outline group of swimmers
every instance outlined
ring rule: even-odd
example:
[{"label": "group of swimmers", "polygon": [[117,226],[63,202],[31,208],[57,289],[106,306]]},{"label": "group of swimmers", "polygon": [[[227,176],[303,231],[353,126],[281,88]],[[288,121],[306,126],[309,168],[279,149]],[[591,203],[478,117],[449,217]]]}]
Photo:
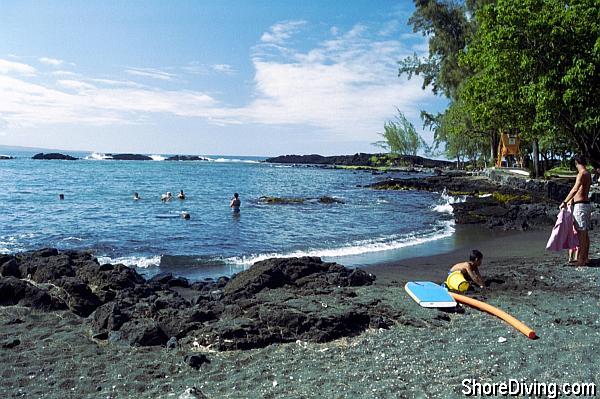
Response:
[{"label": "group of swimmers", "polygon": [[[240,212],[241,201],[237,192],[236,192],[231,199],[230,204],[230,208],[236,213]],[[161,202],[169,202],[174,198],[171,192],[167,192],[161,195]],[[180,200],[185,200],[186,196],[183,190],[182,189],[176,197]],[[135,202],[141,199],[138,192],[134,192],[133,199]],[[61,199],[64,199],[64,197],[61,193]]]},{"label": "group of swimmers", "polygon": [[[166,192],[166,193],[161,195],[161,200],[162,202],[166,202],[170,201],[174,198],[171,193],[172,192]],[[182,189],[180,191],[177,197],[180,200],[185,200],[186,198],[186,196]]]}]

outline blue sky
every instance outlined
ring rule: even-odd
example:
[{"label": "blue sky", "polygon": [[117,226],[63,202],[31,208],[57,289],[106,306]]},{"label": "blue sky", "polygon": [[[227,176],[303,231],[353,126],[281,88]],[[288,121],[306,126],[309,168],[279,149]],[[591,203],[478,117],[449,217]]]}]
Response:
[{"label": "blue sky", "polygon": [[[0,144],[112,152],[268,155],[291,153],[335,154],[378,151],[373,145],[385,121],[394,117],[396,106],[422,131],[419,110],[439,111],[446,102],[421,89],[421,79],[397,78],[397,61],[416,52],[423,56],[427,51],[426,39],[413,33],[407,22],[413,10],[412,1],[185,1],[57,1],[37,2],[4,0],[0,6]],[[432,133],[422,132],[428,142]]]}]

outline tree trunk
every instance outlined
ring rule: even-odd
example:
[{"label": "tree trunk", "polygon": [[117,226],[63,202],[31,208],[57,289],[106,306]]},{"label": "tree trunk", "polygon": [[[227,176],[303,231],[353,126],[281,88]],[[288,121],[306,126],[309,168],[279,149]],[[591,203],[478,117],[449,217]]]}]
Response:
[{"label": "tree trunk", "polygon": [[532,144],[533,148],[532,147],[533,152],[532,152],[534,171],[534,178],[538,178],[540,177],[539,158],[539,145],[537,139],[534,139]]},{"label": "tree trunk", "polygon": [[490,155],[492,163],[492,166],[495,166],[495,162],[496,162],[499,143],[498,134],[494,131],[492,131],[490,135]]}]

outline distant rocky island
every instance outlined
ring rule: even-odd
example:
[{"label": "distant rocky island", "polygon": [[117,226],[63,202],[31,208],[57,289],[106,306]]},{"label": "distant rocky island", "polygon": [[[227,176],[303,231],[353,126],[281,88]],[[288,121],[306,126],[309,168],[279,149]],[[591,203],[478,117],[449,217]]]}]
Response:
[{"label": "distant rocky island", "polygon": [[32,157],[32,159],[39,160],[76,160],[79,159],[68,155],[67,155],[59,153],[38,153]]},{"label": "distant rocky island", "polygon": [[166,161],[206,161],[209,159],[200,156],[194,155],[177,155],[166,158]]},{"label": "distant rocky island", "polygon": [[[154,159],[148,155],[125,153],[123,154],[105,154],[105,160],[116,160],[120,161],[124,160],[131,161],[150,161]],[[60,153],[38,153],[32,157],[32,159],[39,160],[77,160],[78,158],[68,155]],[[175,155],[164,159],[167,161],[207,161],[208,159],[201,156],[193,155]],[[14,159],[12,157],[0,155],[0,159]]]},{"label": "distant rocky island", "polygon": [[305,155],[283,155],[276,157],[266,159],[265,162],[269,163],[292,164],[301,164],[324,165],[376,167],[395,167],[418,166],[429,168],[450,168],[454,166],[454,163],[449,161],[428,159],[420,156],[408,155],[378,154],[359,153],[352,155],[322,156],[317,154]]}]

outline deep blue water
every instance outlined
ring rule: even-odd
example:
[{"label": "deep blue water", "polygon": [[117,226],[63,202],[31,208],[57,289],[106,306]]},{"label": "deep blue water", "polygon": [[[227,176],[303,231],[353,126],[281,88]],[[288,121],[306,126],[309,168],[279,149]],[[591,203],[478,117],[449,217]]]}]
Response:
[{"label": "deep blue water", "polygon": [[[448,199],[435,193],[403,191],[376,191],[361,187],[382,178],[371,173],[257,163],[254,158],[222,159],[218,162],[114,161],[85,160],[71,161],[40,161],[28,159],[31,154],[17,153],[21,158],[0,162],[0,252],[15,252],[43,247],[57,247],[63,249],[90,249],[103,260],[141,266],[150,274],[166,269],[197,278],[235,273],[255,260],[278,255],[315,255],[346,264],[362,264],[393,257],[399,249],[449,236],[453,230],[451,216],[443,205]],[[321,204],[314,200],[298,205],[267,205],[258,200],[262,196],[317,198],[325,195],[342,200],[345,204]],[[167,191],[176,194],[182,188],[188,199],[162,203],[159,196]],[[228,205],[233,192],[239,192],[242,202],[241,213],[233,214]],[[183,211],[190,212],[191,219],[159,219],[158,215],[178,215]],[[142,200],[132,201],[133,192],[138,192]],[[65,200],[58,200],[59,193],[64,193]]]}]

